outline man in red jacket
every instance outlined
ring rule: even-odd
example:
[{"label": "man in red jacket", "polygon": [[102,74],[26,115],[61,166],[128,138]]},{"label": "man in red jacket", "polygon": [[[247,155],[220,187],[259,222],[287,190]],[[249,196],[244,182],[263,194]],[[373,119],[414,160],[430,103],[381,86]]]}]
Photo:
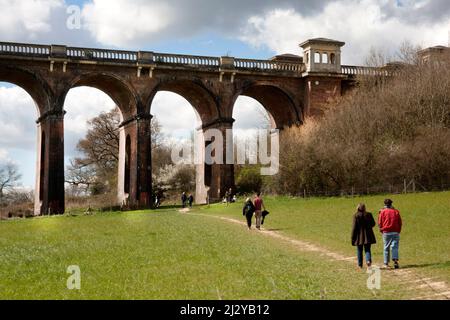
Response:
[{"label": "man in red jacket", "polygon": [[399,211],[392,206],[393,200],[387,199],[384,201],[385,207],[380,211],[378,220],[379,228],[383,235],[384,249],[384,267],[389,269],[390,253],[392,249],[392,259],[394,262],[394,268],[397,269],[399,268],[399,245],[400,235],[402,227],[402,220]]}]

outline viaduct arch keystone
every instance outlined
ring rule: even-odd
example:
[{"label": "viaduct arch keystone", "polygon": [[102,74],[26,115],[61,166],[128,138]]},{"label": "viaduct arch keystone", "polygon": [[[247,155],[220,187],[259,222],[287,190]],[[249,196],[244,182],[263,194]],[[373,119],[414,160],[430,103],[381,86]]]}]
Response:
[{"label": "viaduct arch keystone", "polygon": [[[377,69],[341,65],[341,48],[345,43],[329,39],[317,38],[301,43],[305,56],[281,55],[268,60],[242,59],[230,57],[214,57],[98,49],[69,47],[60,45],[41,45],[0,42],[0,81],[10,82],[22,87],[32,96],[38,108],[38,145],[35,211],[36,215],[64,213],[64,101],[68,91],[75,86],[89,86],[97,88],[109,95],[119,107],[122,114],[119,173],[118,204],[127,199],[131,208],[148,208],[152,205],[151,142],[150,130],[151,112],[151,103],[156,93],[162,90],[175,92],[187,99],[196,110],[203,124],[197,129],[200,136],[207,129],[212,128],[224,131],[233,127],[232,117],[234,104],[239,95],[247,95],[261,102],[273,118],[273,126],[277,128],[301,124],[305,118],[320,114],[321,106],[342,94],[355,80],[356,75],[382,73]],[[228,188],[234,185],[234,166],[229,164],[214,164],[209,167],[203,165],[197,166],[197,202],[206,202],[207,191],[211,200],[220,199]]]}]

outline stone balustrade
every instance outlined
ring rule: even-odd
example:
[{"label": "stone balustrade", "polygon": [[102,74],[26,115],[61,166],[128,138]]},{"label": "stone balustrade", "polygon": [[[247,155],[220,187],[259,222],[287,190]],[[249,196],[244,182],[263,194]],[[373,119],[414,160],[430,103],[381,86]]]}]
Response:
[{"label": "stone balustrade", "polygon": [[[0,42],[0,55],[23,56],[41,58],[64,58],[68,60],[81,61],[95,61],[136,65],[137,63],[141,63],[159,65],[171,65],[185,67],[200,67],[218,70],[222,68],[247,71],[274,72],[282,72],[299,73],[304,71],[304,64],[289,63],[266,60],[242,59],[236,59],[232,57],[222,57],[200,56],[145,52],[99,49],[58,46],[49,46]],[[225,65],[222,61],[226,61]]]},{"label": "stone balustrade", "polygon": [[124,62],[137,63],[137,52],[128,51],[112,50],[93,49],[81,48],[74,48],[68,47],[66,50],[67,57],[71,59],[78,60],[86,60],[113,61]]},{"label": "stone balustrade", "polygon": [[283,63],[270,60],[241,59],[234,59],[234,65],[236,69],[258,70],[263,71],[278,71],[299,72],[303,72],[305,68],[304,69],[304,64],[288,63],[283,62]]},{"label": "stone balustrade", "polygon": [[0,54],[5,55],[29,56],[37,56],[35,57],[49,56],[51,51],[51,46],[41,45],[24,44],[14,43],[8,43],[0,42]]},{"label": "stone balustrade", "polygon": [[155,63],[173,64],[194,66],[220,67],[220,58],[215,57],[203,56],[182,55],[172,54],[154,53],[153,55]]},{"label": "stone balustrade", "polygon": [[[267,60],[245,59],[229,57],[218,57],[186,55],[146,52],[100,49],[40,45],[0,42],[0,55],[19,56],[42,58],[49,58],[55,57],[78,61],[97,61],[115,63],[122,63],[135,65],[141,63],[160,65],[171,65],[185,67],[200,67],[218,70],[222,68],[246,71],[258,72],[287,73],[299,74],[305,71],[305,64],[301,63],[295,63]],[[363,75],[376,76],[388,76],[393,74],[385,68],[374,68],[368,67],[343,65],[341,69],[341,74],[349,76],[359,76]],[[226,60],[226,66],[222,63]]]},{"label": "stone balustrade", "polygon": [[357,66],[351,66],[343,65],[341,68],[342,72],[341,73],[345,75],[354,76],[362,76],[360,75],[367,76],[389,76],[392,74],[388,70],[380,68],[369,67]]}]

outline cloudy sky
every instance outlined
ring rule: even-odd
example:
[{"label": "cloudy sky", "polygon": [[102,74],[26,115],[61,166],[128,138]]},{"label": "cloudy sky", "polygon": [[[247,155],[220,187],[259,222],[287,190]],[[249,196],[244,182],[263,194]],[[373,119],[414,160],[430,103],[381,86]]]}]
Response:
[{"label": "cloudy sky", "polygon": [[[264,59],[282,53],[301,54],[298,44],[304,40],[315,37],[326,37],[347,42],[343,50],[343,64],[362,64],[370,48],[374,47],[390,52],[405,39],[422,46],[447,45],[450,26],[450,2],[446,0],[271,0],[100,0],[0,0],[0,41],[6,41],[73,45],[177,53],[221,56],[228,54],[232,56]],[[24,177],[22,182],[26,187],[34,184],[36,136],[35,120],[37,113],[32,100],[22,89],[0,82],[0,161],[14,161],[19,165]],[[74,156],[76,143],[86,132],[86,120],[114,107],[110,98],[101,92],[90,88],[78,88],[70,91],[65,107],[68,113],[65,124],[66,153],[67,159]],[[183,136],[195,126],[196,118],[191,106],[181,97],[168,93],[159,93],[152,107],[153,113],[160,121],[167,135]],[[256,101],[240,97],[235,110],[236,127],[242,130],[263,125],[263,118],[257,110],[262,108]],[[78,10],[82,16],[80,28],[67,28],[67,21]]]}]

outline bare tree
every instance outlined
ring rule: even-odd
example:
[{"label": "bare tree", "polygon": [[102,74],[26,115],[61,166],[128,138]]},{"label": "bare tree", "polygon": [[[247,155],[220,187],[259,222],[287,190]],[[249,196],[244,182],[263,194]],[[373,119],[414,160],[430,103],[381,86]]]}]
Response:
[{"label": "bare tree", "polygon": [[387,53],[380,49],[373,47],[371,47],[368,55],[365,60],[365,65],[369,67],[376,67],[376,68],[385,66],[388,62],[389,63],[392,59]]},{"label": "bare tree", "polygon": [[86,165],[82,163],[77,161],[77,159],[72,159],[69,166],[67,167],[66,178],[66,183],[67,183],[76,188],[83,187],[85,192],[87,192],[91,186],[91,185],[95,183],[96,179],[96,175],[95,170],[92,165]]},{"label": "bare tree", "polygon": [[21,178],[21,174],[18,171],[18,166],[12,163],[5,163],[7,164],[0,165],[0,203],[2,203],[5,195],[5,192],[17,186],[17,184]]},{"label": "bare tree", "polygon": [[105,112],[94,118],[88,121],[89,130],[84,138],[78,142],[77,149],[83,156],[72,159],[66,170],[66,183],[70,184],[73,188],[81,188],[87,192],[96,182],[101,181],[103,185],[114,186],[117,178],[117,169],[119,154],[120,133],[119,128],[121,119],[120,115],[120,111],[117,107],[109,112]]},{"label": "bare tree", "polygon": [[79,141],[77,147],[78,151],[82,153],[84,157],[75,161],[84,166],[94,165],[104,170],[108,170],[113,169],[117,166],[119,151],[120,135],[119,137],[120,112],[118,108],[116,108],[107,113],[103,113],[87,122],[90,129],[89,129],[85,138]]},{"label": "bare tree", "polygon": [[[82,187],[84,191],[93,190],[104,192],[113,192],[117,183],[117,176],[119,155],[120,133],[120,111],[117,107],[109,112],[102,113],[88,122],[89,129],[85,138],[79,141],[76,149],[83,155],[72,160],[66,171],[66,182],[73,187]],[[156,170],[159,164],[163,165],[170,154],[164,144],[164,136],[161,130],[161,126],[155,117],[151,123],[151,128],[152,148],[154,160],[153,168]]]},{"label": "bare tree", "polygon": [[151,134],[152,150],[157,150],[163,147],[164,146],[165,138],[164,134],[162,132],[162,128],[157,118],[154,117],[151,122]]},{"label": "bare tree", "polygon": [[419,63],[419,52],[422,48],[421,46],[417,45],[416,46],[412,44],[412,43],[408,41],[404,41],[400,46],[396,54],[397,59],[401,62],[412,65],[418,65]]}]

